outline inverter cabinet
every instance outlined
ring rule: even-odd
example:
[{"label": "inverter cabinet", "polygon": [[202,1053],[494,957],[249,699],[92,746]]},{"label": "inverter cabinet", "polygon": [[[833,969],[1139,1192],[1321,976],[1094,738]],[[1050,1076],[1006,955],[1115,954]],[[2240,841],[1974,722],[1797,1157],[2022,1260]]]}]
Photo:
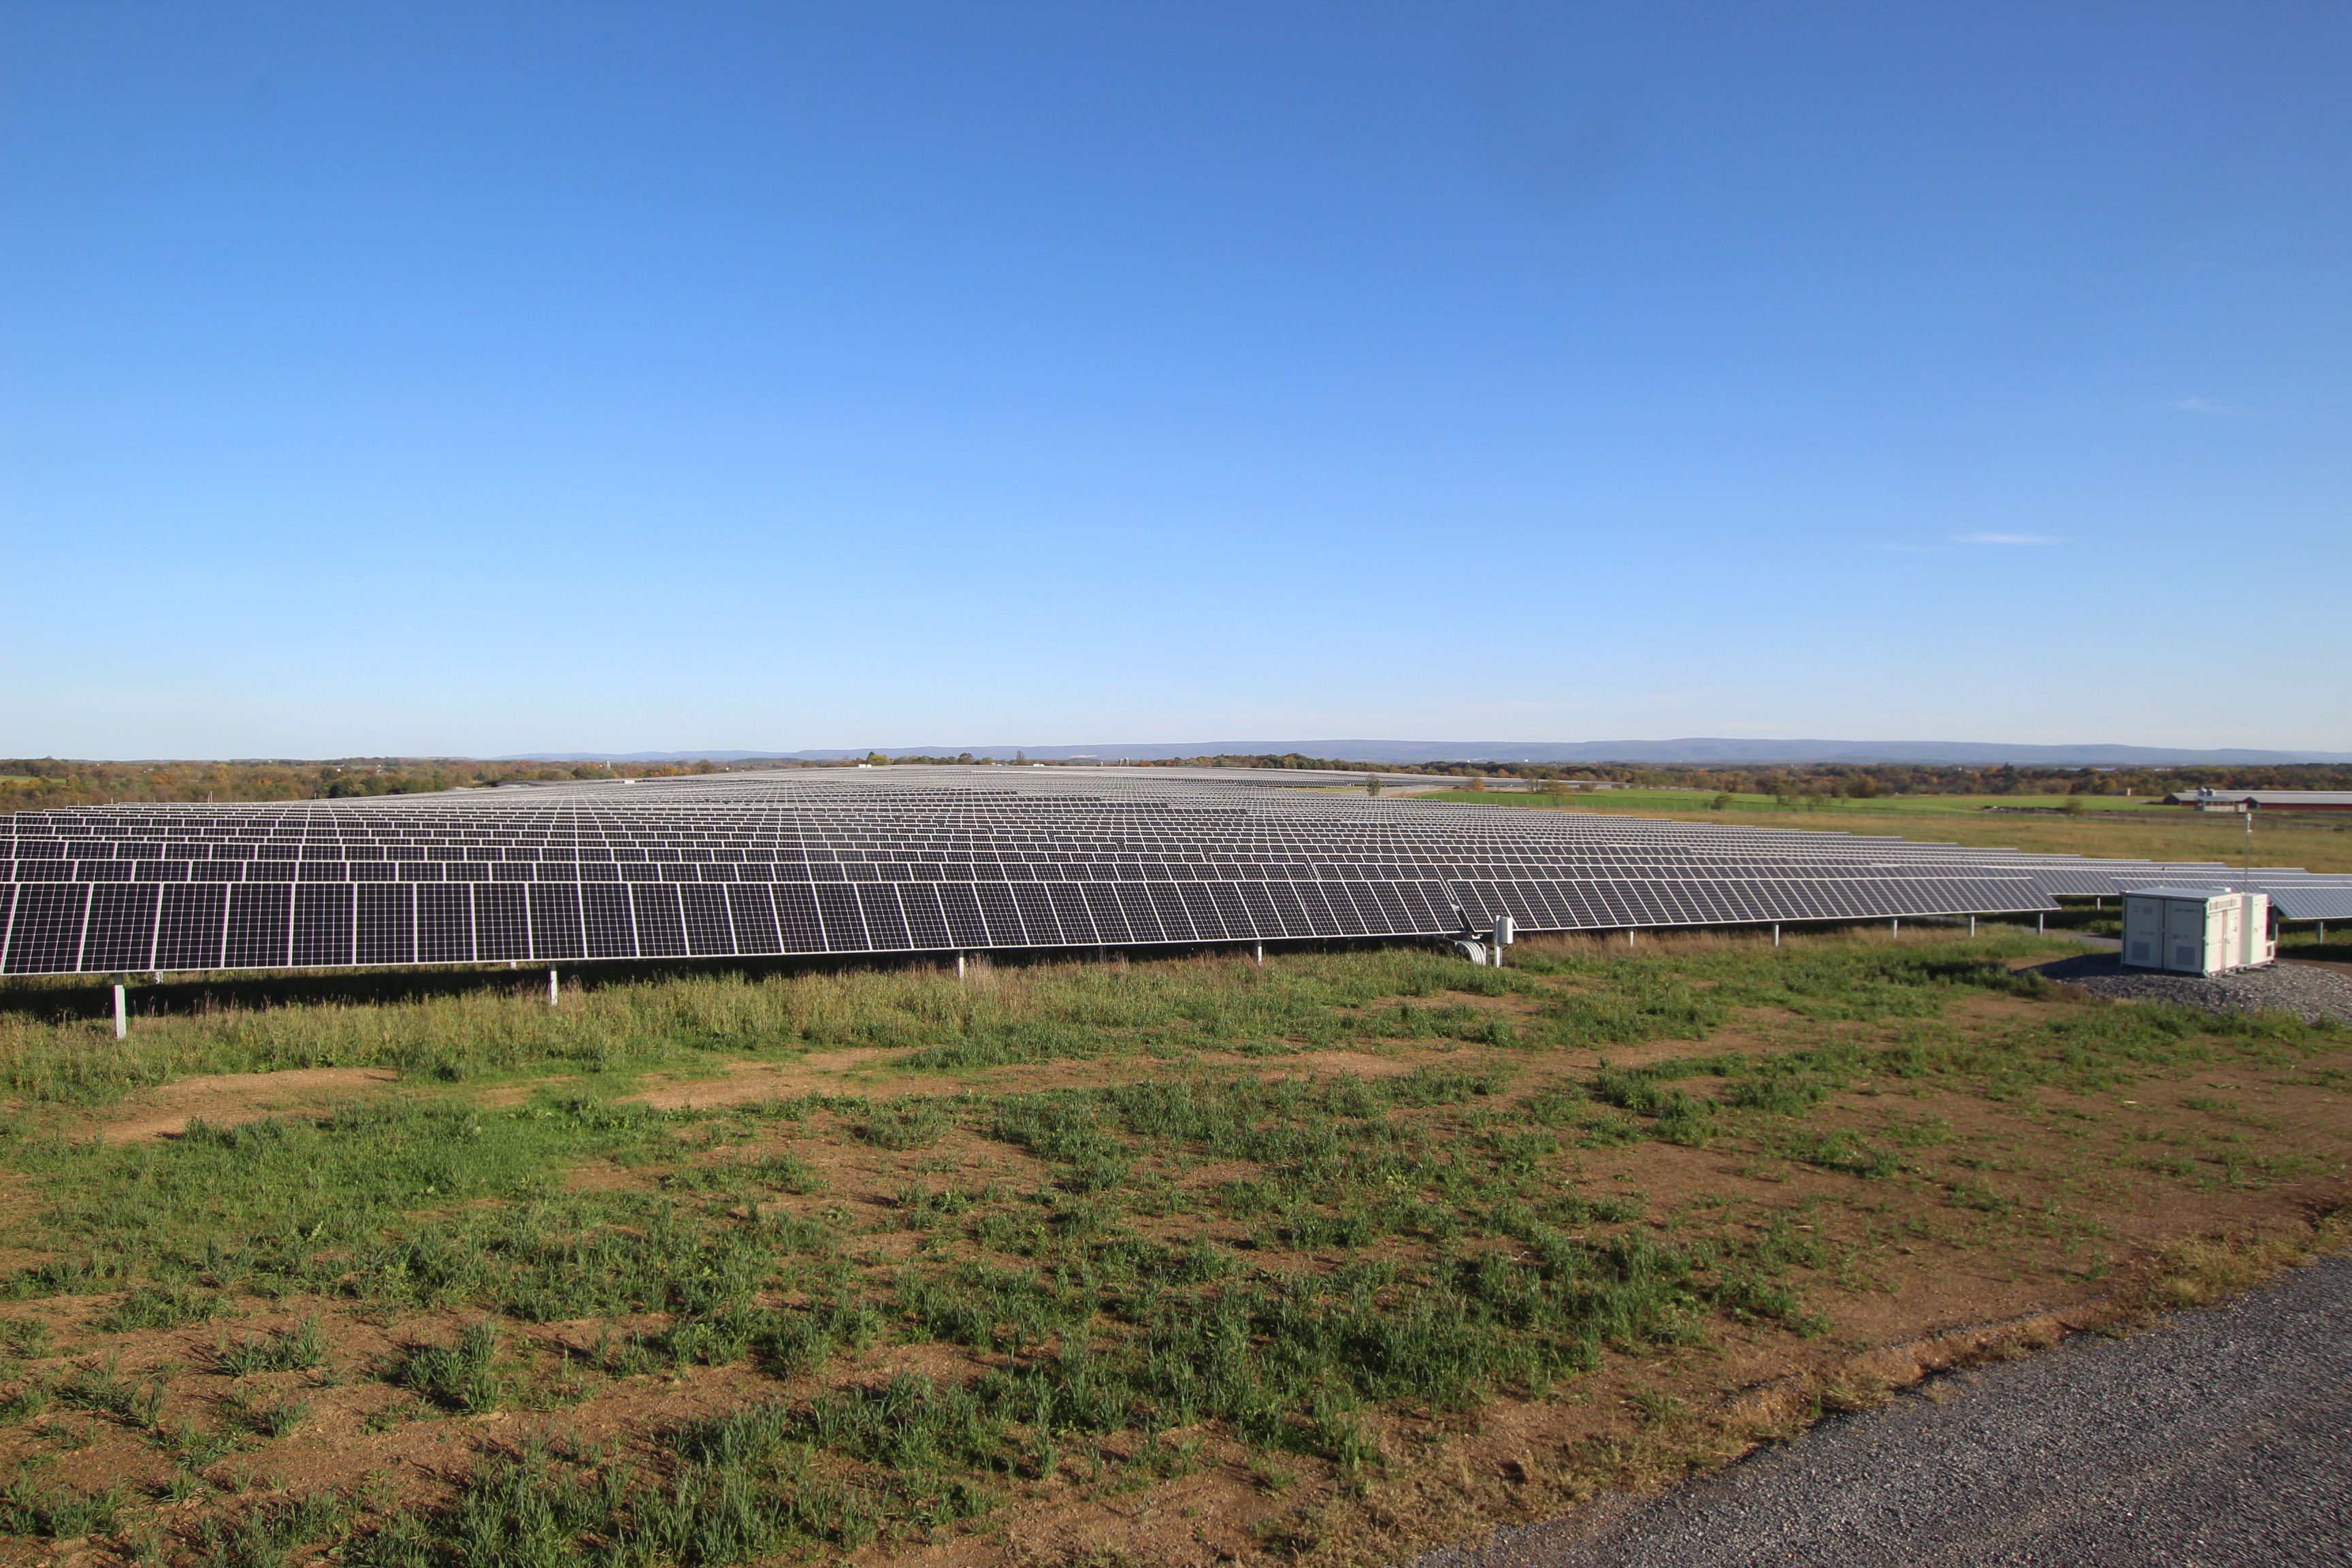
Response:
[{"label": "inverter cabinet", "polygon": [[2151,888],[2124,894],[2123,963],[2128,966],[2204,975],[2274,962],[2276,951],[2267,895],[2219,888]]}]

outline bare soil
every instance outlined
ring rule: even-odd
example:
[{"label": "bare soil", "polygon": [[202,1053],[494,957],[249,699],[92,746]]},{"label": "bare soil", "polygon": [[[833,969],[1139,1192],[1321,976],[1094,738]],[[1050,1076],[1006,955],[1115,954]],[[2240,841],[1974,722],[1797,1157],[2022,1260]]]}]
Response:
[{"label": "bare soil", "polygon": [[89,1119],[89,1131],[110,1143],[124,1143],[180,1135],[193,1120],[224,1127],[286,1112],[320,1108],[398,1079],[390,1069],[373,1068],[320,1068],[266,1073],[223,1074],[183,1079]]}]

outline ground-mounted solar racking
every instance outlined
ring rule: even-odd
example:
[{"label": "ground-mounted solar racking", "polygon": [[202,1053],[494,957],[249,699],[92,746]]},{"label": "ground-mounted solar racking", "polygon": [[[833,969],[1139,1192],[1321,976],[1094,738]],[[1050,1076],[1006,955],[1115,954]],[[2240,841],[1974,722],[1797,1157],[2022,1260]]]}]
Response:
[{"label": "ground-mounted solar racking", "polygon": [[2030,912],[2054,908],[2052,894],[2116,893],[2151,882],[2222,882],[2272,891],[2290,918],[2352,918],[2352,879],[1987,850],[1823,833],[1433,803],[1346,793],[1362,775],[1289,771],[916,766],[838,768],[465,790],[432,795],[263,805],[135,805],[20,813],[0,822],[0,973],[25,974],[1128,947],[1450,935],[1511,915],[1522,931],[1614,930]]}]

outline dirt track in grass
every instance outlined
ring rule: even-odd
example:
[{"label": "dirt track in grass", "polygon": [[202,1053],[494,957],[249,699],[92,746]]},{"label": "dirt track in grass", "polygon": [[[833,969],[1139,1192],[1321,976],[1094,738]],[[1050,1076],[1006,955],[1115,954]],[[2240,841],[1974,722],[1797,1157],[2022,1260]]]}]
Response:
[{"label": "dirt track in grass", "polygon": [[225,1126],[274,1115],[320,1108],[396,1081],[399,1075],[388,1069],[367,1068],[322,1068],[268,1073],[229,1074],[190,1077],[155,1089],[89,1122],[96,1135],[113,1144],[181,1135],[193,1120]]}]

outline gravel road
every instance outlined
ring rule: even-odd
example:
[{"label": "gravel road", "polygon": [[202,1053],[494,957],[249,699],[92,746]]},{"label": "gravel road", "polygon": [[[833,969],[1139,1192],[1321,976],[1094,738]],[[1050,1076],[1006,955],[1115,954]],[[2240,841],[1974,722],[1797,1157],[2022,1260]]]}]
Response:
[{"label": "gravel road", "polygon": [[1753,1564],[1885,1565],[2175,1565],[2179,1568],[2352,1564],[2352,1257],[2336,1256],[2221,1309],[2180,1315],[2158,1330],[2120,1342],[2084,1336],[2029,1360],[1935,1380],[1943,1403],[1913,1393],[1871,1414],[1843,1417],[1652,1501],[1601,1506],[1563,1521],[1503,1532],[1483,1546],[1428,1554],[1414,1568],[1741,1568]]},{"label": "gravel road", "polygon": [[2036,966],[2032,972],[2105,997],[2121,1000],[2165,1000],[2217,1012],[2273,1010],[2292,1013],[2314,1023],[2326,1016],[2352,1024],[2352,978],[2331,966],[2291,962],[2205,977],[2168,973],[2125,967],[2113,952],[2091,952]]}]

